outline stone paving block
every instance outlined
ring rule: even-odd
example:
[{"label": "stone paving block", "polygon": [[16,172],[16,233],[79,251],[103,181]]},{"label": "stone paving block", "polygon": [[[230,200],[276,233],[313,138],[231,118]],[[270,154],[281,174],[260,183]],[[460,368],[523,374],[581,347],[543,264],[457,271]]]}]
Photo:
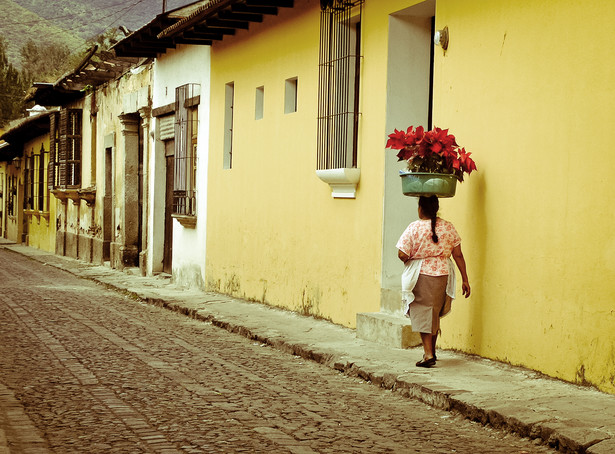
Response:
[{"label": "stone paving block", "polygon": [[611,439],[604,440],[591,446],[586,450],[587,454],[611,454],[615,453],[615,438],[609,438]]},{"label": "stone paving block", "polygon": [[609,434],[601,430],[592,427],[588,427],[583,421],[574,419],[570,419],[562,421],[548,421],[541,423],[542,433],[542,438],[547,441],[552,445],[557,446],[562,452],[583,452],[589,447],[610,438]]}]

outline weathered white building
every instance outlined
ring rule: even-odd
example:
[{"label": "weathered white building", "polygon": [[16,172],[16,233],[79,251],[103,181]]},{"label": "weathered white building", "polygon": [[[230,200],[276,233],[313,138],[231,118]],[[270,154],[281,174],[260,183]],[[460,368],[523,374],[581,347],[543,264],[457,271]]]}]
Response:
[{"label": "weathered white building", "polygon": [[151,269],[148,263],[148,272],[159,271],[162,257],[162,269],[172,270],[174,282],[190,287],[203,287],[205,278],[208,144],[209,108],[209,47],[183,45],[159,56],[154,65],[153,105],[155,140],[155,154],[150,163],[150,172],[157,177],[152,180],[152,213],[150,229]]},{"label": "weathered white building", "polygon": [[142,270],[149,275],[159,272],[172,273],[174,282],[185,287],[203,288],[205,279],[208,150],[210,49],[203,40],[196,40],[192,43],[180,44],[155,37],[161,30],[188,17],[208,2],[201,1],[160,15],[140,29],[132,33],[113,48],[119,56],[147,57],[154,58],[152,85],[152,120],[149,139],[153,142],[147,168],[147,233],[141,263]]},{"label": "weathered white building", "polygon": [[74,71],[52,84],[36,84],[30,99],[40,104],[59,107],[51,115],[50,126],[48,184],[51,194],[50,200],[51,212],[55,212],[55,253],[100,264],[109,262],[110,266],[120,269],[139,266],[140,256],[146,256],[147,194],[147,164],[150,149],[149,124],[151,109],[151,63],[130,59],[116,59],[113,54],[93,49]]}]

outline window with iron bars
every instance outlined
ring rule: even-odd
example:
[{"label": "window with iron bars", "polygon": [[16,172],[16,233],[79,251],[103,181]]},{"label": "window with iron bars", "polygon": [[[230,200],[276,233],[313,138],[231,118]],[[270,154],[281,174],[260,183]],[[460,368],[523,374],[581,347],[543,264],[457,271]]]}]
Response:
[{"label": "window with iron bars", "polygon": [[187,84],[176,88],[175,113],[175,158],[173,202],[173,213],[178,215],[191,216],[196,216],[196,181],[197,159],[198,113],[198,105],[196,101],[200,94],[200,84]]},{"label": "window with iron bars", "polygon": [[17,214],[18,186],[18,181],[17,177],[13,175],[9,175],[7,178],[7,216],[14,216]]},{"label": "window with iron bars", "polygon": [[82,125],[82,113],[81,109],[63,109],[59,112],[51,115],[50,148],[50,160],[48,168],[48,186],[50,189],[61,188],[76,188],[80,186],[81,182]]},{"label": "window with iron bars", "polygon": [[45,182],[45,175],[46,171],[45,166],[47,150],[45,150],[43,144],[38,154],[34,154],[34,150],[32,150],[30,155],[25,158],[25,196],[24,205],[25,209],[42,212],[46,212],[49,210],[48,205],[48,188]]},{"label": "window with iron bars", "polygon": [[34,203],[34,199],[33,194],[35,193],[34,184],[34,155],[33,154],[24,157],[25,164],[24,173],[24,208],[27,210],[33,210]]},{"label": "window with iron bars", "polygon": [[317,169],[356,168],[357,164],[359,108],[360,44],[363,0],[321,0],[319,67],[318,118],[317,149]]}]

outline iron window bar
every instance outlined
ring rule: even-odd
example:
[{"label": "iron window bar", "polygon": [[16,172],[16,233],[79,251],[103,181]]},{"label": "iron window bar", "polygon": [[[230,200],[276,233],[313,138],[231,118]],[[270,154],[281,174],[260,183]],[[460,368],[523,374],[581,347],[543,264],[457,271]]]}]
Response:
[{"label": "iron window bar", "polygon": [[361,18],[364,0],[345,1],[341,0],[321,0],[321,7],[319,65],[319,73],[317,150],[317,169],[357,167],[359,104],[359,94]]},{"label": "iron window bar", "polygon": [[189,216],[196,216],[196,178],[197,156],[198,114],[198,109],[191,105],[191,101],[200,95],[200,84],[186,84],[176,88],[175,111],[175,152],[173,206],[174,214]]}]

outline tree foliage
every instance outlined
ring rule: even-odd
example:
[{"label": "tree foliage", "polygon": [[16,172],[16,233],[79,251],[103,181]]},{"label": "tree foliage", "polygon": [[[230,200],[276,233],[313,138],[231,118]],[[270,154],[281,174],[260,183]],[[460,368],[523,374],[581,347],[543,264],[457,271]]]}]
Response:
[{"label": "tree foliage", "polygon": [[128,33],[127,29],[125,34],[118,28],[113,27],[101,33],[90,38],[86,41],[87,47],[90,48],[94,45],[97,45],[99,50],[108,50],[115,44],[125,37]]},{"label": "tree foliage", "polygon": [[[123,36],[116,28],[100,33],[113,26],[117,27],[124,26],[134,30],[142,26],[160,13],[162,4],[160,0],[125,2],[118,0],[0,0],[0,7],[3,17],[0,39],[0,127],[24,113],[23,99],[26,91],[33,82],[53,82],[67,72],[75,68],[84,56],[88,47],[95,43],[99,45],[99,49],[108,49],[110,45]],[[167,11],[192,2],[195,0],[167,0]],[[85,42],[88,36],[95,36]]]},{"label": "tree foliage", "polygon": [[[53,42],[39,42],[29,39],[20,50],[21,62],[21,70],[19,70],[9,62],[7,55],[7,41],[0,35],[0,127],[4,125],[9,121],[20,117],[24,111],[24,96],[29,87],[36,82],[55,82],[65,74],[74,69],[85,56],[86,50],[71,54],[69,47],[65,44]],[[97,45],[99,49],[106,50],[125,35],[117,29],[113,28],[101,34],[90,39],[87,43],[89,47]]]},{"label": "tree foliage", "polygon": [[31,39],[20,49],[22,74],[23,79],[27,81],[29,85],[34,82],[54,82],[67,71],[71,69],[72,64],[71,53],[67,45],[45,42],[37,43]]},{"label": "tree foliage", "polygon": [[[67,30],[55,25],[53,21],[46,21],[38,15],[28,10],[12,0],[0,0],[0,9],[3,17],[0,21],[0,32],[5,39],[5,50],[9,61],[15,68],[20,69],[20,50],[30,38],[38,42],[51,42],[62,43],[68,45],[70,49],[77,49],[83,46],[84,40],[74,34],[73,30]],[[57,14],[52,8],[52,4],[47,6],[52,14]]]},{"label": "tree foliage", "polygon": [[0,127],[5,126],[10,120],[20,117],[24,110],[23,100],[28,84],[23,78],[21,73],[8,61],[6,54],[6,44],[4,38],[0,36]]}]

